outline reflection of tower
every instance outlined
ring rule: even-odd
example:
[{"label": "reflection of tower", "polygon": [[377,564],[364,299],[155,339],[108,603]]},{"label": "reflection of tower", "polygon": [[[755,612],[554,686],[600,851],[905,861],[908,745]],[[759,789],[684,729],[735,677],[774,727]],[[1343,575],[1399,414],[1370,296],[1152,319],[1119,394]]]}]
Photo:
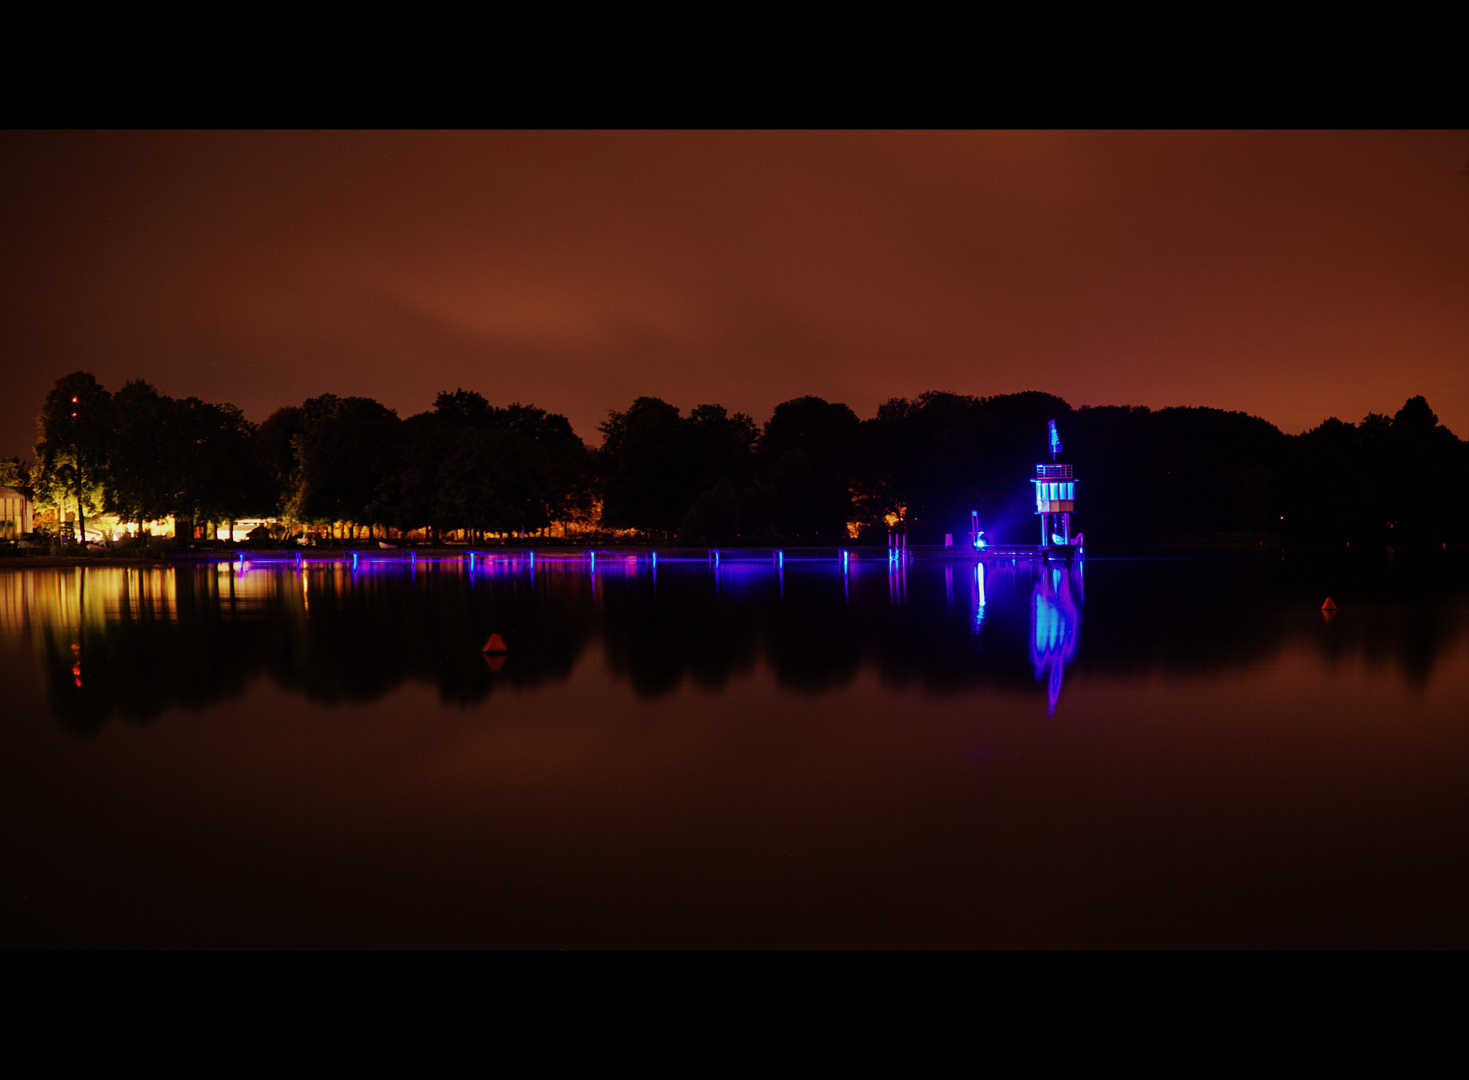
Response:
[{"label": "reflection of tower", "polygon": [[1036,477],[1032,481],[1035,486],[1036,506],[1035,513],[1041,518],[1041,546],[1071,544],[1070,517],[1075,508],[1075,490],[1077,481],[1070,464],[1058,464],[1053,462],[1062,449],[1054,419],[1050,423],[1050,447],[1053,464],[1036,464]]},{"label": "reflection of tower", "polygon": [[1081,594],[1081,567],[1079,562],[1069,569],[1051,568],[1044,571],[1033,592],[1031,657],[1036,679],[1047,683],[1048,712],[1054,714],[1061,688],[1065,666],[1074,659],[1079,641],[1080,615],[1077,599]]}]

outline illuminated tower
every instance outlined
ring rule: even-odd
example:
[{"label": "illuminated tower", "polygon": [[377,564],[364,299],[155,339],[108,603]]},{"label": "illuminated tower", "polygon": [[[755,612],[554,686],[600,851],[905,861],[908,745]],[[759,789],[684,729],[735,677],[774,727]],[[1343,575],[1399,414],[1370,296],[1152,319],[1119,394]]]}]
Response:
[{"label": "illuminated tower", "polygon": [[1037,464],[1035,480],[1036,514],[1041,518],[1041,546],[1069,545],[1073,542],[1070,527],[1070,517],[1075,508],[1075,490],[1077,482],[1071,465],[1054,463],[1062,448],[1055,421],[1051,420],[1049,424],[1050,451],[1053,459],[1053,464]]}]

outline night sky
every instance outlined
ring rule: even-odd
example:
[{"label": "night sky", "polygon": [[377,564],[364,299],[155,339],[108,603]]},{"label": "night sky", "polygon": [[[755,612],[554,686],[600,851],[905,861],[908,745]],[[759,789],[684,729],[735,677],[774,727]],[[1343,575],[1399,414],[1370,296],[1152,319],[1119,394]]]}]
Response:
[{"label": "night sky", "polygon": [[438,390],[476,389],[497,405],[517,401],[563,413],[592,445],[607,411],[652,394],[687,409],[709,401],[765,420],[778,402],[808,393],[847,403],[865,418],[885,399],[939,389],[978,396],[1038,389],[1080,404],[1201,405],[1250,412],[1296,433],[1332,415],[1354,421],[1422,393],[1456,435],[1469,435],[1469,133],[452,133],[24,133],[0,134],[0,454],[30,456],[36,412],[58,376],[87,369],[112,391],[140,376],[171,396],[234,402],[254,421],[318,393],[372,396],[406,416],[429,408]]}]

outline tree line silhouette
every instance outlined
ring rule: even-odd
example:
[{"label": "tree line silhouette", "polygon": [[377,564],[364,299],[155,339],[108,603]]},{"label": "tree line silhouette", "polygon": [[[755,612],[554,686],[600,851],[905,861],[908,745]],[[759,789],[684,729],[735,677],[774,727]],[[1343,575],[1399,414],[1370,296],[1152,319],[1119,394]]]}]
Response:
[{"label": "tree line silhouette", "polygon": [[877,542],[894,527],[918,543],[961,542],[974,509],[991,540],[1033,542],[1032,485],[1036,461],[1046,461],[1046,422],[1055,418],[1079,480],[1075,523],[1095,545],[1142,545],[1177,537],[1272,536],[1293,544],[1425,547],[1462,543],[1469,520],[1469,444],[1442,426],[1422,396],[1411,398],[1393,416],[1371,413],[1355,425],[1333,418],[1300,435],[1287,435],[1260,417],[1209,408],[1073,407],[1057,396],[1036,392],[980,397],[938,392],[888,400],[867,420],[845,405],[809,395],[780,403],[765,423],[710,403],[687,412],[655,397],[640,397],[601,424],[602,445],[584,445],[565,417],[528,405],[496,406],[464,388],[439,394],[432,409],[405,419],[372,398],[323,395],[278,410],[257,426],[232,405],[168,397],[140,379],[111,394],[88,373],[78,372],[58,380],[40,412],[34,464],[5,463],[12,483],[30,483],[41,503],[141,522],[167,517],[218,523],[263,516],[348,539],[381,538],[423,530],[427,540],[541,535],[559,525],[688,542],[798,543]]}]

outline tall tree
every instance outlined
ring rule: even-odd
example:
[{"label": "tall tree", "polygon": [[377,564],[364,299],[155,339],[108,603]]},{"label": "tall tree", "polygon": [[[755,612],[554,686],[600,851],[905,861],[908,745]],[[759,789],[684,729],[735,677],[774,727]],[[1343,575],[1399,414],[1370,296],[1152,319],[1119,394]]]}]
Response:
[{"label": "tall tree", "polygon": [[238,408],[229,404],[210,404],[191,397],[175,403],[175,414],[179,433],[186,448],[181,499],[183,507],[211,522],[233,521],[242,516],[267,513],[270,508],[270,489],[257,450],[256,431]]},{"label": "tall tree", "polygon": [[379,490],[382,480],[398,465],[401,425],[396,412],[369,398],[324,396],[303,403],[302,430],[294,439],[297,465],[297,488],[293,510],[303,520],[373,525],[383,507]]},{"label": "tall tree", "polygon": [[755,448],[760,432],[752,418],[742,413],[729,414],[724,407],[716,404],[702,404],[694,408],[685,422],[691,482],[695,494],[712,489],[721,479],[727,478],[734,488],[743,488],[752,480],[756,467]]},{"label": "tall tree", "polygon": [[170,437],[175,433],[174,411],[176,403],[161,394],[150,384],[142,380],[130,380],[114,396],[112,402],[113,427],[104,507],[126,520],[137,521],[141,533],[143,522],[164,517],[179,508],[181,457],[188,452],[185,447],[172,445]]},{"label": "tall tree", "polygon": [[264,481],[268,488],[268,502],[274,513],[284,516],[292,494],[296,468],[294,440],[303,430],[303,411],[300,407],[286,406],[276,410],[257,428],[255,438],[255,451],[263,472]]},{"label": "tall tree", "polygon": [[[483,531],[523,533],[569,519],[590,507],[590,455],[565,417],[516,402],[505,408],[491,406],[478,396],[461,391],[454,395],[441,394],[434,414],[441,429],[449,433],[446,453],[440,458],[436,486],[439,496],[435,514],[439,520]],[[445,445],[443,438],[417,436],[425,442]]]},{"label": "tall tree", "polygon": [[778,532],[792,539],[838,540],[847,536],[847,525],[853,515],[852,486],[856,471],[860,424],[854,412],[846,404],[828,402],[817,396],[803,396],[777,405],[760,438],[759,452],[773,491],[773,512]]},{"label": "tall tree", "polygon": [[677,407],[654,397],[639,397],[625,412],[612,412],[600,428],[605,438],[599,456],[603,496],[602,521],[611,528],[632,528],[669,535],[677,530],[693,499],[689,483],[686,429]]},{"label": "tall tree", "polygon": [[95,512],[100,506],[112,425],[111,396],[90,373],[78,371],[59,379],[47,396],[37,420],[38,436],[35,451],[39,471],[38,494],[59,506],[64,506],[68,496],[76,500],[79,537],[84,539],[86,514],[89,507]]}]

